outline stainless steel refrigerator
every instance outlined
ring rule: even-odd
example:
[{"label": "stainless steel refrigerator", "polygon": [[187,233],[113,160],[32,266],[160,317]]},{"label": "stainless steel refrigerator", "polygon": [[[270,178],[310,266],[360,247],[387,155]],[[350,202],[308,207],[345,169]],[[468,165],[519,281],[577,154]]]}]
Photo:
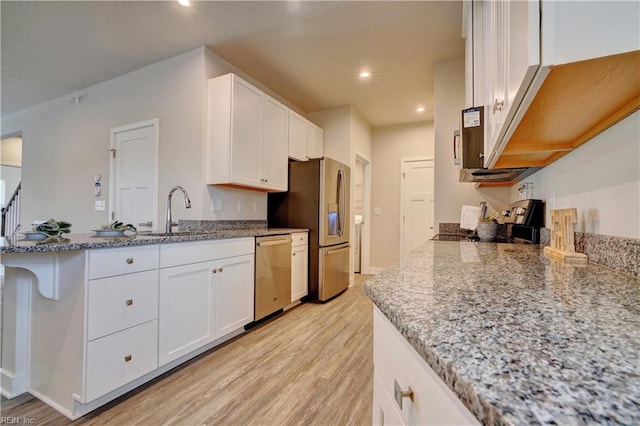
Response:
[{"label": "stainless steel refrigerator", "polygon": [[345,290],[349,284],[349,272],[350,248],[349,244],[350,228],[350,170],[348,166],[330,158],[323,158],[300,162],[289,162],[289,191],[284,193],[268,193],[268,223],[270,227],[309,228],[309,300],[326,301]]}]

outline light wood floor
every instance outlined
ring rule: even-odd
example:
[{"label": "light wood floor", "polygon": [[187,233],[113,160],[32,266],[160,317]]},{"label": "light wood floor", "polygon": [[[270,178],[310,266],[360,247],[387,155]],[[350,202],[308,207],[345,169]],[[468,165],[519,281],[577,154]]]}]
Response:
[{"label": "light wood floor", "polygon": [[[372,304],[364,293],[362,284],[369,276],[356,274],[356,284],[337,298],[325,304],[304,304],[277,317],[223,346],[215,349],[135,390],[72,423],[80,425],[282,425],[371,425],[372,377],[373,370],[372,349]],[[37,425],[66,425],[73,422],[27,394],[11,400],[2,399],[2,416],[25,417]]]}]

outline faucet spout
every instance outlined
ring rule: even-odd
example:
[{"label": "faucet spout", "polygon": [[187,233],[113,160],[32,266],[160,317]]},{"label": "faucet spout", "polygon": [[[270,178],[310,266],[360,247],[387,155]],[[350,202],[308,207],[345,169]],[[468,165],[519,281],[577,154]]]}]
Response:
[{"label": "faucet spout", "polygon": [[187,192],[184,188],[178,185],[173,187],[170,191],[167,198],[166,209],[166,214],[165,233],[172,233],[172,227],[178,224],[172,223],[172,213],[171,204],[172,196],[175,191],[180,190],[184,197],[185,204],[185,208],[191,208],[191,202]]}]

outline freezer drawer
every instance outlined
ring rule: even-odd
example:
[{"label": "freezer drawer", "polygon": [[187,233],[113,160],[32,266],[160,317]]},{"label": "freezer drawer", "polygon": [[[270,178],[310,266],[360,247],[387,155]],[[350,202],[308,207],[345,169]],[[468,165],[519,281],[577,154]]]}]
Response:
[{"label": "freezer drawer", "polygon": [[321,247],[319,251],[319,274],[318,297],[319,301],[325,301],[345,290],[349,285],[349,273],[350,245],[347,243],[338,245],[326,247]]}]

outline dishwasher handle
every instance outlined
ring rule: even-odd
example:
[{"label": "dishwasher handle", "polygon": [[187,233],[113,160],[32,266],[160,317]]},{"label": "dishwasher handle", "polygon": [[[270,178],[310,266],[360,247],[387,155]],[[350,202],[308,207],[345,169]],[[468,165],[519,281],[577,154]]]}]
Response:
[{"label": "dishwasher handle", "polygon": [[277,245],[288,244],[292,243],[290,239],[283,239],[281,240],[277,240],[258,242],[257,241],[256,246],[261,247],[275,246]]}]

